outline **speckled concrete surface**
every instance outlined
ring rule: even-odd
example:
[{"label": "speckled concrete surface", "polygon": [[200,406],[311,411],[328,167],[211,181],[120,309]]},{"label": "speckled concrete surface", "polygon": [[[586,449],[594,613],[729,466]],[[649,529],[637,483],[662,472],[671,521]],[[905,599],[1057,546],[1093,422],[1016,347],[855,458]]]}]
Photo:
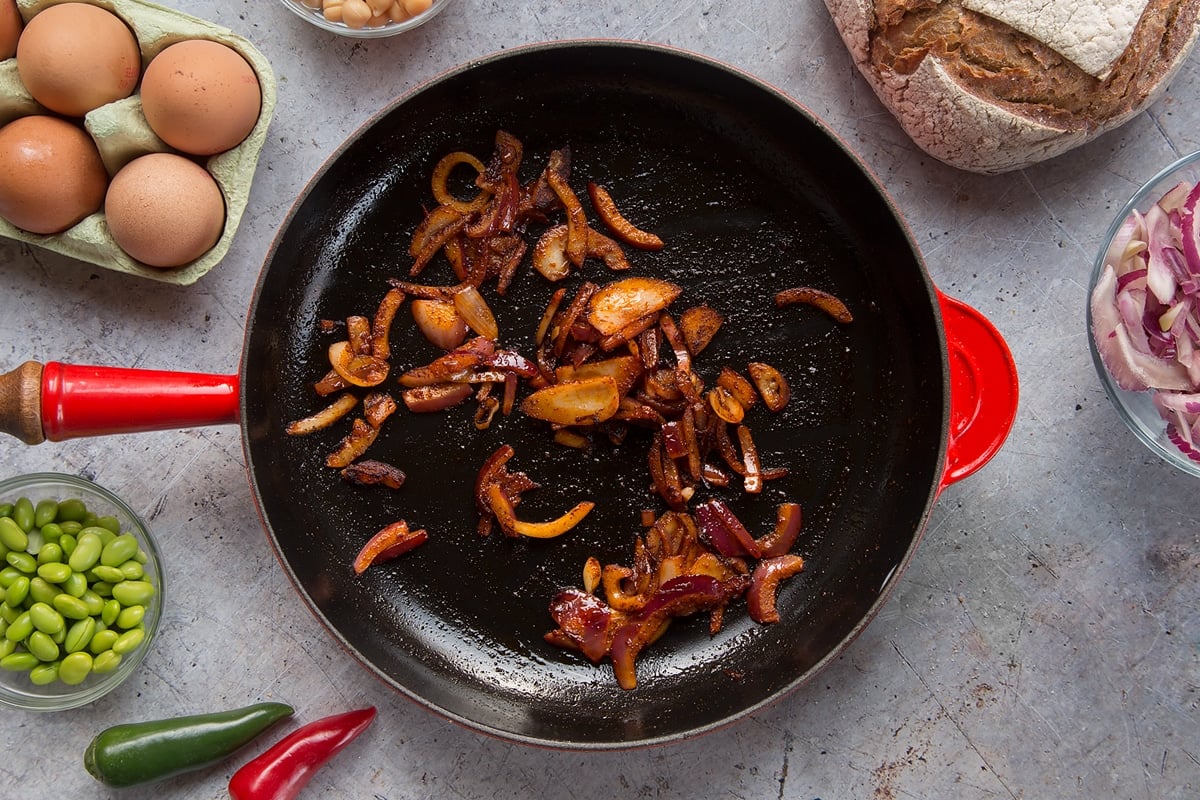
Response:
[{"label": "speckled concrete surface", "polygon": [[[815,681],[763,712],[696,740],[635,752],[583,753],[548,751],[497,741],[445,721],[381,685],[341,651],[297,599],[263,536],[248,486],[238,430],[231,426],[26,446],[6,437],[0,445],[0,475],[53,469],[86,475],[116,491],[150,519],[160,537],[172,585],[160,641],[133,680],[91,707],[53,715],[0,711],[0,795],[30,797],[117,797],[85,774],[80,755],[94,732],[115,722],[240,705],[268,696],[294,703],[302,720],[370,702],[381,710],[376,725],[319,774],[305,796],[365,799],[584,797],[871,799],[1193,798],[1200,794],[1200,552],[1194,481],[1157,461],[1120,426],[1093,373],[1084,331],[1085,280],[1099,238],[1119,204],[1160,166],[1200,146],[1200,62],[1193,56],[1162,101],[1123,128],[1055,161],[1013,174],[986,178],[949,169],[918,151],[856,74],[821,0],[769,0],[756,4],[668,0],[652,3],[462,0],[417,33],[368,43],[331,37],[265,0],[176,0],[175,6],[244,34],[271,60],[279,80],[279,103],[240,230],[224,262],[191,288],[161,286],[14,243],[0,243],[0,370],[31,359],[228,373],[237,369],[250,294],[267,249],[287,210],[325,158],[362,122],[396,96],[454,64],[528,42],[595,36],[662,42],[718,57],[777,85],[825,119],[877,173],[910,223],[938,287],[983,311],[1007,337],[1022,376],[1022,403],[1008,445],[981,472],[947,489],[932,513],[924,542],[882,615]],[[157,786],[118,792],[121,798],[222,797],[237,760]]]}]

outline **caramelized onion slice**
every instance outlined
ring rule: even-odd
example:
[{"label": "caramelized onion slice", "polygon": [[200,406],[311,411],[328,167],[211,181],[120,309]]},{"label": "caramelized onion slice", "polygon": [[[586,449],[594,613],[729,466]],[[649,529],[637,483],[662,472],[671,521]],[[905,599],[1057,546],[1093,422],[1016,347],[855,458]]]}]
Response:
[{"label": "caramelized onion slice", "polygon": [[764,404],[773,412],[777,412],[783,409],[790,400],[791,392],[787,381],[779,371],[770,365],[759,362],[753,362],[747,367],[759,395],[764,399]]},{"label": "caramelized onion slice", "polygon": [[592,501],[581,501],[566,513],[556,519],[545,522],[528,522],[520,520],[516,517],[512,503],[505,494],[503,487],[500,483],[493,483],[486,489],[490,508],[504,531],[532,538],[554,538],[564,534],[579,524],[595,506]]},{"label": "caramelized onion slice", "polygon": [[461,213],[465,214],[482,209],[490,197],[490,192],[480,191],[475,198],[469,201],[458,199],[448,188],[449,177],[455,168],[461,165],[467,165],[476,171],[476,178],[485,171],[484,164],[472,154],[460,150],[448,154],[439,160],[432,173],[432,194],[440,205],[447,206]]},{"label": "caramelized onion slice", "polygon": [[492,311],[478,289],[468,284],[454,295],[454,307],[469,327],[481,336],[494,341],[499,338],[498,326]]},{"label": "caramelized onion slice", "polygon": [[680,316],[680,329],[689,352],[694,356],[703,350],[712,340],[723,324],[725,318],[718,311],[706,305],[700,305],[686,309]]},{"label": "caramelized onion slice", "polygon": [[415,299],[411,305],[413,319],[423,336],[434,345],[446,350],[451,350],[462,344],[469,331],[467,324],[457,310],[454,303],[442,300],[426,299]]},{"label": "caramelized onion slice", "polygon": [[286,428],[286,432],[290,435],[307,435],[327,428],[350,412],[357,404],[357,398],[349,393],[343,393],[332,403],[316,413],[302,419],[291,422]]},{"label": "caramelized onion slice", "polygon": [[348,341],[342,340],[329,346],[329,358],[332,368],[342,380],[349,384],[361,387],[377,386],[386,378],[389,370],[388,362],[372,355],[356,355]]},{"label": "caramelized onion slice", "polygon": [[601,287],[593,293],[588,302],[587,317],[590,324],[603,335],[611,335],[645,317],[665,310],[682,291],[681,287],[664,280],[650,277],[631,277],[612,282]]},{"label": "caramelized onion slice", "polygon": [[560,281],[569,275],[572,266],[566,254],[566,248],[568,229],[564,223],[546,230],[539,238],[534,247],[532,258],[532,266],[537,272],[550,281]]},{"label": "caramelized onion slice", "polygon": [[567,383],[602,376],[609,376],[615,381],[619,395],[624,396],[631,390],[643,373],[641,362],[637,356],[627,355],[586,362],[577,366],[566,364],[555,369],[555,378],[558,383]]},{"label": "caramelized onion slice", "polygon": [[805,563],[802,557],[795,555],[783,555],[762,560],[758,563],[752,575],[749,589],[747,593],[747,606],[751,619],[761,624],[769,624],[779,622],[780,616],[776,608],[778,587],[781,580],[799,573],[804,569]]},{"label": "caramelized onion slice", "polygon": [[840,323],[851,323],[854,317],[843,302],[833,294],[811,287],[799,287],[780,291],[775,296],[775,305],[779,308],[797,304],[807,304],[818,308]]},{"label": "caramelized onion slice", "polygon": [[401,520],[385,527],[375,534],[364,546],[357,555],[353,563],[355,574],[361,574],[372,565],[391,560],[412,550],[427,541],[427,532],[423,529],[411,531],[405,521]]},{"label": "caramelized onion slice", "polygon": [[529,416],[559,425],[594,425],[605,421],[615,416],[620,404],[620,393],[616,382],[611,376],[604,375],[568,383],[550,385],[527,396],[520,404],[521,410]]},{"label": "caramelized onion slice", "polygon": [[663,240],[656,235],[636,227],[622,215],[608,191],[600,185],[589,182],[588,189],[593,206],[601,220],[620,240],[632,246],[646,250],[658,250],[663,248]]}]

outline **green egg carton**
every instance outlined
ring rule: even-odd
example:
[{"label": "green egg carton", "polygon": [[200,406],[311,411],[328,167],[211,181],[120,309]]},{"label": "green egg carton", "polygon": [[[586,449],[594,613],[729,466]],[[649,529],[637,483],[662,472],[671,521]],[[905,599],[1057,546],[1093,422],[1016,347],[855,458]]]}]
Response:
[{"label": "green egg carton", "polygon": [[[208,252],[190,263],[167,269],[151,267],[132,259],[115,243],[101,209],[65,231],[50,235],[31,234],[0,219],[0,234],[112,270],[178,285],[190,285],[211,270],[228,251],[247,203],[252,181],[276,102],[277,82],[269,62],[249,41],[227,29],[175,10],[141,0],[82,0],[112,12],[125,21],[135,35],[141,51],[143,72],[154,56],[172,44],[189,39],[209,39],[227,45],[243,56],[255,72],[261,88],[262,102],[258,121],[246,139],[234,148],[204,159],[201,163],[215,179],[224,197],[226,217],[222,236]],[[133,158],[152,152],[174,152],[152,131],[143,113],[138,91],[131,96],[93,110],[84,117],[83,125],[95,141],[110,177]],[[22,85],[14,58],[0,62],[0,125],[30,114],[47,113]],[[43,9],[63,0],[16,0],[22,18],[26,22]]]}]

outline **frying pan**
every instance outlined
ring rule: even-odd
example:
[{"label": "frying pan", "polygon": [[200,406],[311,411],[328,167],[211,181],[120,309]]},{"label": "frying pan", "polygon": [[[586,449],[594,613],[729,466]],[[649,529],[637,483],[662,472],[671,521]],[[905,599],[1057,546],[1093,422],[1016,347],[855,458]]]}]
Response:
[{"label": "frying pan", "polygon": [[[237,376],[178,375],[30,362],[3,379],[3,429],[30,441],[125,430],[240,421],[253,494],[271,543],[304,602],[354,658],[388,684],[443,716],[504,739],[563,748],[618,748],[683,739],[741,718],[803,684],[847,646],[876,615],[913,555],[939,491],[981,467],[1002,445],[1015,415],[1018,379],[1005,341],[983,316],[934,289],[910,234],[882,188],[852,153],[808,111],[754,78],[704,57],[660,46],[608,41],[578,41],[529,46],[463,65],[402,98],[354,134],[317,174],[292,210],[271,249],[251,303],[242,361]],[[681,620],[639,658],[637,689],[619,690],[610,669],[545,643],[549,598],[558,586],[578,585],[585,558],[628,564],[642,509],[656,507],[648,489],[645,436],[580,451],[553,445],[545,425],[517,413],[475,431],[470,403],[439,414],[405,414],[389,423],[369,454],[398,465],[409,477],[399,492],[350,486],[322,462],[346,429],[289,438],[283,426],[321,407],[311,384],[327,371],[329,338],[318,322],[373,312],[391,276],[406,276],[408,240],[430,199],[431,166],[450,150],[468,150],[487,160],[498,128],[524,141],[527,170],[539,169],[552,148],[571,146],[575,189],[590,179],[609,188],[627,216],[663,237],[659,253],[629,252],[633,273],[662,276],[684,287],[675,309],[706,301],[726,315],[726,324],[695,366],[710,382],[720,367],[765,360],[790,377],[794,399],[779,415],[753,409],[752,424],[765,465],[790,468],[756,497],[726,490],[721,495],[752,531],[770,529],[778,502],[800,502],[806,520],[796,549],[809,566],[780,590],[781,623],[757,626],[736,606],[717,635],[709,635],[707,617]],[[597,501],[596,510],[569,535],[549,541],[478,536],[470,486],[483,459],[504,442],[517,451],[511,465],[542,485],[521,504],[522,519],[550,519],[583,498]],[[533,334],[553,286],[525,266],[504,298],[486,290],[507,346],[531,354]],[[370,534],[400,517],[431,532],[427,545],[355,577],[349,564]],[[856,318],[842,326],[812,307],[773,308],[776,289],[817,286],[842,298]],[[393,331],[393,374],[437,356],[402,314]],[[566,285],[612,279],[601,265],[590,263]],[[428,283],[454,282],[442,264],[421,277]]]}]

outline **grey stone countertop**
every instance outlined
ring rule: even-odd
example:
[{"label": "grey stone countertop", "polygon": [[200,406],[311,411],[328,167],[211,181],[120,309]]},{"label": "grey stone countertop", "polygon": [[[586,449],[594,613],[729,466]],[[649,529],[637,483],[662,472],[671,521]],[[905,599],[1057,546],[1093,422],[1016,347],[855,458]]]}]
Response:
[{"label": "grey stone countertop", "polygon": [[1115,132],[1037,167],[992,177],[960,172],[929,158],[910,141],[855,70],[821,0],[765,0],[752,6],[712,0],[665,0],[653,3],[461,0],[416,32],[371,42],[335,37],[302,22],[274,0],[174,0],[175,7],[241,33],[267,55],[279,80],[278,104],[240,229],[223,263],[191,287],[159,285],[10,241],[0,243],[0,372],[34,360],[225,373],[238,369],[251,294],[272,239],[304,186],[347,136],[390,101],[448,68],[487,54],[532,42],[591,37],[659,42],[716,57],[779,87],[822,119],[877,173],[913,232],[936,286],[982,311],[1000,329],[1015,356],[1023,394],[1007,445],[980,472],[945,489],[931,512],[922,544],[879,617],[814,680],[767,708],[704,736],[645,749],[599,752],[549,750],[493,739],[441,718],[384,685],[345,653],[300,601],[265,537],[248,483],[239,429],[233,425],[24,445],[6,436],[0,444],[0,477],[45,469],[84,475],[115,491],[149,519],[158,535],[172,584],[161,635],[139,671],[117,691],[85,708],[54,714],[0,711],[0,796],[32,798],[220,798],[232,771],[294,722],[216,767],[159,784],[118,791],[95,782],[82,767],[82,751],[97,730],[118,723],[282,699],[297,707],[296,723],[370,703],[380,710],[375,725],[317,774],[303,796],[388,800],[559,797],[1033,800],[1070,797],[1159,799],[1200,797],[1200,545],[1195,480],[1159,461],[1124,428],[1098,382],[1088,351],[1084,316],[1087,276],[1100,238],[1119,205],[1161,166],[1200,146],[1200,56],[1193,56],[1158,103]]}]

